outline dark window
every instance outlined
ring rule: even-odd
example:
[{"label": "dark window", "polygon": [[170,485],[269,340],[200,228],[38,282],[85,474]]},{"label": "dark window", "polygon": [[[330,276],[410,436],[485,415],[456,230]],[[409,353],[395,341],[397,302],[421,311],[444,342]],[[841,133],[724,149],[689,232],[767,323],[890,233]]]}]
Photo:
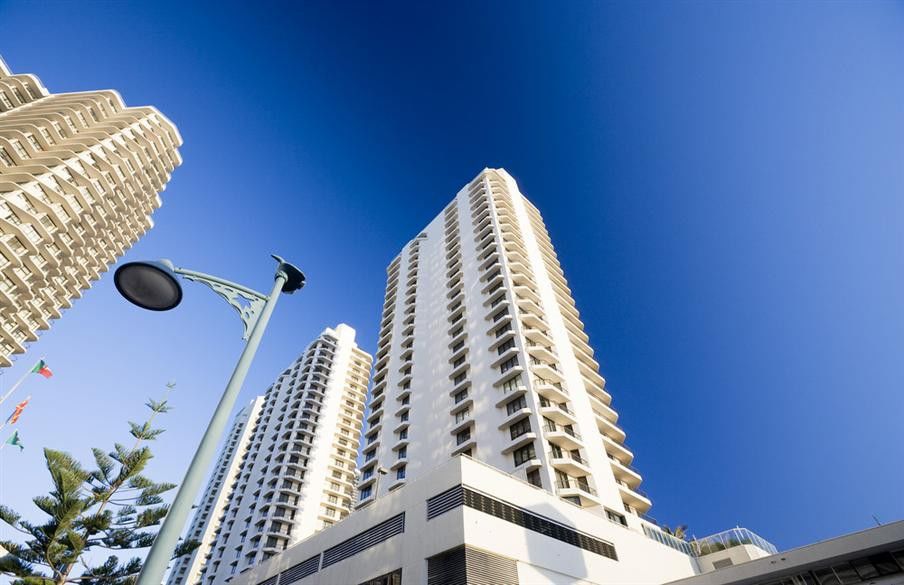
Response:
[{"label": "dark window", "polygon": [[606,509],[606,514],[608,519],[613,522],[620,524],[627,527],[627,522],[625,516],[616,512]]},{"label": "dark window", "polygon": [[497,313],[493,316],[493,320],[494,322],[498,321],[508,315],[508,309],[503,309]]},{"label": "dark window", "polygon": [[456,436],[456,445],[460,445],[471,439],[470,428],[459,432]]},{"label": "dark window", "polygon": [[525,418],[513,424],[509,427],[511,439],[514,439],[518,437],[531,431],[530,422],[529,418]]},{"label": "dark window", "polygon": [[512,330],[512,326],[511,322],[507,322],[495,330],[495,334],[496,338],[500,337],[508,331]]},{"label": "dark window", "polygon": [[459,391],[454,397],[455,403],[458,403],[464,400],[468,396],[468,392],[467,389]]},{"label": "dark window", "polygon": [[516,411],[527,407],[526,401],[523,394],[515,399],[507,403],[506,406],[507,414],[510,415]]},{"label": "dark window", "polygon": [[517,356],[513,356],[513,357],[507,360],[502,364],[500,366],[500,373],[504,373],[509,370],[517,366],[518,362]]},{"label": "dark window", "polygon": [[515,343],[514,338],[511,338],[497,348],[498,355],[502,355],[508,350],[515,347]]},{"label": "dark window", "polygon": [[901,572],[901,568],[897,564],[892,556],[888,552],[875,555],[869,557],[869,561],[873,564],[881,576],[889,575]]},{"label": "dark window", "polygon": [[513,455],[515,467],[519,466],[535,457],[536,455],[533,442],[514,451]]},{"label": "dark window", "polygon": [[527,472],[527,481],[531,484],[538,487],[542,487],[542,483],[541,476],[539,470],[535,469]]}]

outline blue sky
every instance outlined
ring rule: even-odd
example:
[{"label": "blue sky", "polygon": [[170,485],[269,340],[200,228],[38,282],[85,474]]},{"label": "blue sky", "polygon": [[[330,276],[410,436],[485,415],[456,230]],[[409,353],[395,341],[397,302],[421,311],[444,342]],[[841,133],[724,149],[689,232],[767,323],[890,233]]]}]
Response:
[{"label": "blue sky", "polygon": [[[446,6],[386,3],[233,4],[106,2],[0,2],[0,52],[14,71],[35,73],[54,92],[116,88],[130,105],[154,104],[177,124],[184,138],[184,165],[176,170],[153,229],[125,258],[165,258],[266,290],[273,272],[269,253],[280,253],[306,270],[310,285],[298,295],[282,298],[242,396],[246,401],[270,382],[323,327],[345,321],[358,329],[363,348],[374,350],[387,263],[483,166],[506,167],[543,213],[654,505],[652,516],[667,524],[686,523],[698,537],[741,523],[786,548],[822,539],[904,516],[902,349],[904,345],[904,5],[890,2],[453,3]],[[187,284],[184,305],[166,315],[143,312],[118,298],[108,273],[0,381],[4,389],[38,356],[45,355],[57,376],[28,383],[34,399],[20,422],[25,452],[0,451],[0,502],[22,509],[47,485],[40,447],[64,448],[87,459],[90,448],[126,439],[126,420],[143,416],[142,402],[173,378],[178,384],[151,471],[156,479],[179,480],[241,348],[241,325],[231,309],[200,286]]]}]

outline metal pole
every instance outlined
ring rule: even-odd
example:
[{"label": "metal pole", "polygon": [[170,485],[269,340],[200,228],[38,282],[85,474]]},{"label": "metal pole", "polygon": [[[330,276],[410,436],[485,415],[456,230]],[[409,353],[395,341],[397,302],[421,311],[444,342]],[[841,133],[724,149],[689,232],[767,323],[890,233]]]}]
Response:
[{"label": "metal pole", "polygon": [[206,430],[167,515],[145,560],[136,585],[160,585],[167,567],[174,552],[204,478],[210,466],[249,368],[276,303],[288,276],[283,270],[278,269],[273,289],[258,319]]}]

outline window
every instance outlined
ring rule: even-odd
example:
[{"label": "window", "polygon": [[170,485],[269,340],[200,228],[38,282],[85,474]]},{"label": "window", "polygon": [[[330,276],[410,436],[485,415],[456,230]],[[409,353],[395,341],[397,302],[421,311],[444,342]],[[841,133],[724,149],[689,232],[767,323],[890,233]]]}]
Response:
[{"label": "window", "polygon": [[398,456],[397,458],[401,460],[402,459],[407,458],[407,447],[402,447],[402,448],[398,450]]},{"label": "window", "polygon": [[456,436],[456,445],[460,445],[470,440],[471,436],[470,431],[470,426],[469,428],[459,432]]},{"label": "window", "polygon": [[496,338],[500,337],[508,331],[512,330],[512,326],[511,322],[507,322],[507,323],[501,326],[495,330],[495,334]]},{"label": "window", "polygon": [[466,373],[461,373],[463,374],[460,374],[454,378],[453,383],[455,385],[457,385],[465,381],[467,376],[466,377]]},{"label": "window", "polygon": [[542,482],[540,473],[538,469],[535,469],[527,472],[527,481],[531,484],[538,487],[542,487]]},{"label": "window", "polygon": [[500,311],[493,316],[493,320],[494,322],[498,321],[508,315],[508,310],[507,308]]},{"label": "window", "polygon": [[397,480],[400,480],[405,479],[406,475],[406,466],[401,466],[397,471],[396,476]]},{"label": "window", "polygon": [[513,356],[513,357],[507,360],[500,365],[500,373],[504,373],[509,370],[517,366],[518,364],[518,360],[517,356]]},{"label": "window", "polygon": [[514,439],[531,431],[530,422],[529,418],[525,418],[513,424],[509,427],[511,439]]},{"label": "window", "polygon": [[516,411],[527,407],[526,399],[523,394],[515,399],[508,402],[506,406],[507,415],[511,415]]},{"label": "window", "polygon": [[502,387],[504,393],[512,392],[520,387],[522,383],[520,374],[514,378],[505,382]]},{"label": "window", "polygon": [[531,443],[514,451],[513,455],[515,467],[517,467],[530,460],[536,457],[533,441]]},{"label": "window", "polygon": [[468,391],[469,390],[465,389],[460,391],[454,395],[454,399],[455,403],[458,403],[464,400],[468,395]]},{"label": "window", "polygon": [[470,416],[471,412],[469,406],[463,410],[455,414],[455,423],[458,423],[462,422]]},{"label": "window", "polygon": [[613,522],[624,526],[628,526],[625,516],[619,513],[606,509],[606,514],[608,519]]},{"label": "window", "polygon": [[408,429],[406,428],[399,432],[399,440],[404,440],[408,438]]},{"label": "window", "polygon": [[497,348],[498,356],[503,354],[510,349],[515,347],[515,343],[514,338],[511,338]]},{"label": "window", "polygon": [[368,487],[361,489],[359,498],[360,500],[364,500],[372,496],[372,486],[368,486]]}]

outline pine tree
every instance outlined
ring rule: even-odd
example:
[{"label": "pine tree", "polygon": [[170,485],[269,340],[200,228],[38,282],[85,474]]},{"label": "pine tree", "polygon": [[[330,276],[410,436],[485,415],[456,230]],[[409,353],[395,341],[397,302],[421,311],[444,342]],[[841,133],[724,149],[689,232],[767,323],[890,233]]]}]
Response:
[{"label": "pine tree", "polygon": [[[93,448],[93,468],[89,470],[67,453],[45,448],[44,454],[53,487],[49,494],[33,498],[33,503],[48,517],[43,524],[32,524],[6,506],[0,506],[0,519],[25,536],[26,542],[0,541],[9,554],[0,560],[0,574],[13,575],[12,585],[63,585],[70,582],[88,585],[127,585],[135,582],[143,561],[136,557],[122,563],[117,555],[111,553],[101,565],[88,564],[86,553],[99,550],[120,551],[144,548],[152,544],[156,535],[155,528],[167,514],[168,505],[164,504],[161,495],[174,488],[175,484],[154,482],[142,474],[152,456],[151,449],[143,443],[155,440],[164,430],[152,427],[153,418],[170,410],[165,395],[162,401],[149,400],[146,404],[151,413],[144,423],[128,422],[135,442],[131,449],[117,442],[111,452]],[[194,540],[180,543],[174,558],[191,552],[199,545]],[[167,395],[173,385],[167,384]]]}]

